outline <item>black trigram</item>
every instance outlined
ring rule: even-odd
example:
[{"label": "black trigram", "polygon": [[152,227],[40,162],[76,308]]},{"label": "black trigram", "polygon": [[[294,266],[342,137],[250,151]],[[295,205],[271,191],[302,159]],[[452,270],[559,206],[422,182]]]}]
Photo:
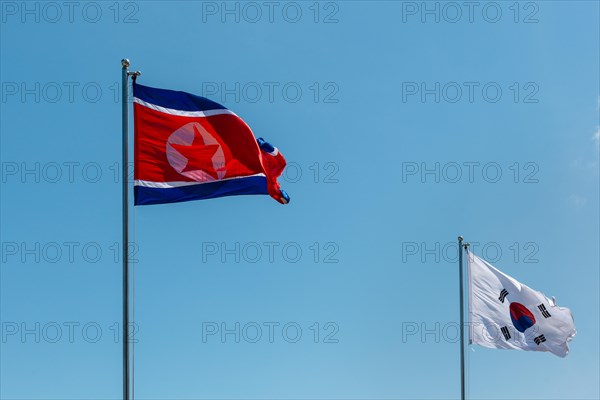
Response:
[{"label": "black trigram", "polygon": [[546,342],[546,340],[543,334],[539,336],[534,338],[534,342],[538,345],[539,345],[544,342]]},{"label": "black trigram", "polygon": [[501,328],[501,331],[505,339],[506,340],[508,341],[511,337],[511,336],[507,327],[505,326]]},{"label": "black trigram", "polygon": [[506,297],[509,293],[506,289],[502,289],[501,293],[500,294],[499,299],[503,304]]},{"label": "black trigram", "polygon": [[551,317],[551,315],[547,310],[544,305],[545,304],[541,304],[537,306],[539,307],[538,308],[544,317],[547,318]]}]

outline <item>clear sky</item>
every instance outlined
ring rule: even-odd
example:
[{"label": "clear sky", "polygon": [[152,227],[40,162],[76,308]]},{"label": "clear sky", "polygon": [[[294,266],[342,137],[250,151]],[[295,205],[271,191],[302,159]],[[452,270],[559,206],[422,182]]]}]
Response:
[{"label": "clear sky", "polygon": [[4,399],[118,399],[121,395],[121,344],[116,334],[121,320],[121,267],[118,248],[121,232],[121,185],[115,177],[121,158],[120,59],[127,57],[145,85],[203,94],[233,110],[285,154],[289,167],[280,181],[293,200],[285,207],[266,196],[251,196],[136,208],[131,215],[132,240],[135,244],[135,395],[141,399],[447,399],[459,397],[458,284],[455,240],[460,233],[473,244],[475,252],[518,280],[553,297],[573,311],[578,333],[565,360],[546,353],[468,348],[468,386],[472,399],[598,399],[599,390],[599,6],[597,1],[481,2],[400,2],[388,1],[300,2],[142,1],[120,2],[1,2],[1,39],[1,289],[0,396]]}]

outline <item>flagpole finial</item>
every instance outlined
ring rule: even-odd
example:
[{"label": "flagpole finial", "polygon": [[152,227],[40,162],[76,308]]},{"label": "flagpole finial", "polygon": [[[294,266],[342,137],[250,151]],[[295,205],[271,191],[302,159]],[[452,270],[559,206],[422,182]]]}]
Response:
[{"label": "flagpole finial", "polygon": [[458,236],[458,241],[461,242],[463,241],[463,237],[462,236]]},{"label": "flagpole finial", "polygon": [[130,66],[130,62],[129,59],[122,59],[121,63],[122,65],[122,67],[127,68]]}]

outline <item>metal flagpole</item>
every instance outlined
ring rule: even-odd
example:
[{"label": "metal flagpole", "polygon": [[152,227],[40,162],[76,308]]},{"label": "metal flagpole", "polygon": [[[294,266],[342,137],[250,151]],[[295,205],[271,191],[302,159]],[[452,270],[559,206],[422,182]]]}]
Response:
[{"label": "metal flagpole", "polygon": [[128,175],[128,77],[132,76],[136,77],[142,74],[138,71],[134,72],[129,72],[130,63],[128,59],[121,59],[122,71],[122,243],[123,271],[122,280],[123,286],[122,290],[123,300],[122,322],[123,342],[123,400],[129,400],[129,339],[128,335],[129,317],[129,276],[128,253],[128,237],[129,231],[128,220],[129,208]]},{"label": "metal flagpole", "polygon": [[128,59],[121,60],[122,68],[122,230],[122,237],[123,275],[122,280],[123,286],[122,290],[123,300],[123,309],[122,313],[123,321],[122,337],[123,343],[123,400],[129,400],[129,343],[128,336],[129,314],[129,292],[128,249],[128,145],[128,78],[129,74],[128,69],[130,63]]},{"label": "metal flagpole", "polygon": [[461,375],[461,400],[465,400],[465,371],[464,348],[464,290],[463,285],[464,285],[463,262],[463,237],[458,235],[459,268],[459,285],[460,317],[460,353]]}]

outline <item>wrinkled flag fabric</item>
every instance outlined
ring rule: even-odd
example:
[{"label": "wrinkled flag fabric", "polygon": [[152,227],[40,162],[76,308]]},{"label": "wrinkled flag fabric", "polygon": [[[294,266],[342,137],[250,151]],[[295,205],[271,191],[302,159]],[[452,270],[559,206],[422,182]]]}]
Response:
[{"label": "wrinkled flag fabric", "polygon": [[268,194],[283,205],[289,203],[289,197],[276,180],[283,172],[286,162],[279,150],[261,138],[256,139],[248,125],[234,113],[223,106],[208,99],[183,92],[148,87],[133,82],[134,108],[134,189],[135,205],[161,204],[237,195]]},{"label": "wrinkled flag fabric", "polygon": [[469,330],[471,343],[490,348],[511,349],[550,352],[560,357],[565,357],[569,351],[568,343],[576,334],[573,316],[568,308],[559,307],[554,300],[508,276],[469,251],[469,307],[470,323]]}]

